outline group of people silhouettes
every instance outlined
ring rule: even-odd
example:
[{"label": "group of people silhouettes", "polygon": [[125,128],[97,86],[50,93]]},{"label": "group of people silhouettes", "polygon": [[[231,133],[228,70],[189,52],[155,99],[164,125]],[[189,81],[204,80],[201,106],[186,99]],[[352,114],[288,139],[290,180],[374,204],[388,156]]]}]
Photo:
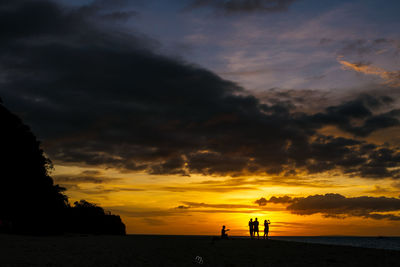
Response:
[{"label": "group of people silhouettes", "polygon": [[[252,218],[251,218],[248,224],[249,228],[250,236],[252,239],[257,233],[257,238],[259,238],[259,223],[258,218],[255,218],[254,222]],[[263,238],[266,239],[268,239],[269,227],[270,222],[269,220],[265,220],[264,223],[264,234]]]},{"label": "group of people silhouettes", "polygon": [[[258,218],[255,218],[254,222],[252,218],[251,218],[248,224],[249,228],[250,236],[252,239],[257,233],[257,238],[259,238],[259,223]],[[264,234],[263,238],[266,239],[268,239],[269,227],[270,221],[268,220],[264,220]],[[228,237],[227,232],[231,229],[226,229],[225,225],[223,225],[221,231],[221,239],[228,239]]]}]

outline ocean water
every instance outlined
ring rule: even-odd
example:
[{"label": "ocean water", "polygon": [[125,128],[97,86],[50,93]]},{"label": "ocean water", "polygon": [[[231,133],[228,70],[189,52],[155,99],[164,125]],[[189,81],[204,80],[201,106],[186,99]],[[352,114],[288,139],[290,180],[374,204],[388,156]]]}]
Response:
[{"label": "ocean water", "polygon": [[327,244],[336,245],[352,246],[357,247],[371,248],[393,250],[400,250],[400,237],[363,237],[341,236],[314,236],[310,237],[304,236],[305,237],[297,236],[271,236],[270,238],[274,240],[278,240],[298,242],[309,243]]}]

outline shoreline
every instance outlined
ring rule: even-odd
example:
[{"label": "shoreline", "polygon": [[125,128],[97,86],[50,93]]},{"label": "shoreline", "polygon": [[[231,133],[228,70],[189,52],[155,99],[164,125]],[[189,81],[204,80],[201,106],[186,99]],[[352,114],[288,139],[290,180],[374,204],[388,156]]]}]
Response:
[{"label": "shoreline", "polygon": [[[389,250],[400,251],[400,236],[346,236],[332,235],[326,236],[322,235],[320,236],[270,236],[268,239],[273,240],[291,242],[304,243],[308,243],[326,245],[346,246],[351,247],[367,248]],[[219,238],[215,235],[176,235],[154,234],[129,234],[126,236],[147,236],[170,237],[198,237]],[[229,238],[234,239],[238,239],[253,240],[248,236],[229,236]],[[264,239],[260,236],[260,240]],[[256,240],[257,238],[252,239]]]},{"label": "shoreline", "polygon": [[48,236],[44,237],[13,235],[2,235],[0,237],[0,266],[199,266],[198,258],[202,260],[201,266],[340,266],[396,266],[400,258],[400,251],[332,245],[316,244],[274,240],[252,240],[244,238],[234,238],[227,240],[214,240],[209,236],[181,236],[137,235],[114,236],[76,235]]}]

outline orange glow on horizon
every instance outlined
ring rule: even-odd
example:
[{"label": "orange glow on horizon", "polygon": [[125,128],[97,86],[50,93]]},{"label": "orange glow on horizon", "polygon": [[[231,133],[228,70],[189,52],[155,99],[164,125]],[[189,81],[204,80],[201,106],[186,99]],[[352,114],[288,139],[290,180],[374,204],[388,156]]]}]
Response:
[{"label": "orange glow on horizon", "polygon": [[[108,177],[119,178],[114,180],[106,180],[101,183],[80,182],[72,186],[59,182],[57,177],[63,177],[68,174],[75,175],[88,170],[82,167],[57,166],[54,175],[56,182],[70,187],[67,192],[71,203],[78,200],[83,199],[95,203],[116,214],[120,215],[126,225],[128,234],[202,235],[219,235],[222,224],[231,230],[229,234],[235,236],[248,236],[248,220],[257,217],[260,222],[260,233],[262,237],[264,228],[263,221],[268,218],[271,222],[269,236],[307,236],[330,235],[389,235],[400,236],[400,225],[398,221],[366,219],[361,217],[333,218],[326,218],[319,214],[305,216],[293,214],[282,204],[270,204],[260,207],[253,202],[261,197],[269,198],[275,196],[305,197],[309,195],[332,193],[339,193],[348,197],[354,197],[366,195],[380,196],[379,190],[386,189],[385,196],[398,197],[398,191],[393,189],[391,180],[383,181],[377,186],[364,179],[335,176],[333,180],[328,174],[323,175],[299,178],[300,183],[292,183],[291,178],[267,177],[265,181],[256,180],[252,177],[246,177],[241,180],[233,180],[236,178],[196,176],[189,177],[173,176],[153,176],[142,173],[134,174],[122,174],[117,170],[90,170],[100,177]],[[229,183],[238,183],[230,187]]]}]

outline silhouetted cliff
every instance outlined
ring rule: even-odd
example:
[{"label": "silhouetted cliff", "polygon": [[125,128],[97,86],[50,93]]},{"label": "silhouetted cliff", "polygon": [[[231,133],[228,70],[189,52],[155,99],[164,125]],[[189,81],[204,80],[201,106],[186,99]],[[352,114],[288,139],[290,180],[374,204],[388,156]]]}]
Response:
[{"label": "silhouetted cliff", "polygon": [[106,214],[103,208],[90,203],[84,200],[79,201],[81,202],[75,202],[73,207],[69,209],[69,214],[68,218],[67,231],[75,233],[103,234],[108,234],[125,235],[125,226],[122,222],[119,216],[110,214]]},{"label": "silhouetted cliff", "polygon": [[103,209],[85,201],[78,202],[72,208],[68,202],[68,197],[63,193],[65,189],[53,184],[53,180],[49,175],[52,165],[51,161],[45,156],[39,142],[29,128],[20,119],[5,108],[0,100],[0,217],[0,231],[14,233],[41,234],[51,234],[65,232],[108,234],[125,234],[125,226],[118,216],[105,213]]}]

